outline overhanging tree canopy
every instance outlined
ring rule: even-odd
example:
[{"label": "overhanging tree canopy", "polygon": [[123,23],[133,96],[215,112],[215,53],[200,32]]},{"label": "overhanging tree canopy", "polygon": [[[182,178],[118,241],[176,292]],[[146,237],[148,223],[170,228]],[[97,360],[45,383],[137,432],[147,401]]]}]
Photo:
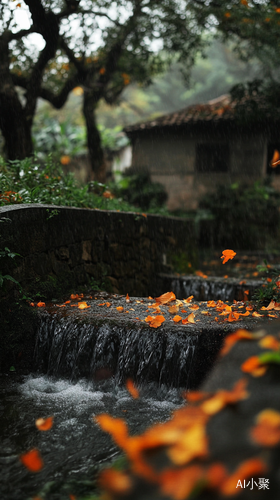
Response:
[{"label": "overhanging tree canopy", "polygon": [[[3,27],[0,37],[0,127],[5,139],[7,155],[10,159],[26,157],[32,153],[31,129],[38,97],[45,99],[58,109],[65,104],[70,91],[79,86],[83,88],[83,111],[87,127],[88,145],[92,168],[95,178],[101,178],[103,155],[94,114],[99,101],[103,98],[112,105],[117,100],[126,85],[132,81],[146,84],[150,82],[152,77],[175,58],[181,63],[186,73],[193,63],[196,54],[203,44],[201,36],[202,29],[197,26],[194,14],[189,11],[187,0],[26,0],[16,4],[8,0],[2,0],[0,11]],[[34,32],[42,36],[45,45],[42,50],[31,50],[28,40]],[[17,21],[16,14],[17,9],[22,9],[30,18],[30,26],[23,30]],[[24,96],[19,95],[18,88],[24,89]]]}]

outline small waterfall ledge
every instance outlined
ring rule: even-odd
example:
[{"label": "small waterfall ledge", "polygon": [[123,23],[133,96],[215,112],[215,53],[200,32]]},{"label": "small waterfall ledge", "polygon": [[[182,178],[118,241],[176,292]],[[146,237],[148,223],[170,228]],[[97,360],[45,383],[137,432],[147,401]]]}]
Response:
[{"label": "small waterfall ledge", "polygon": [[[228,323],[215,321],[211,312],[206,316],[199,310],[195,311],[195,323],[182,324],[173,322],[173,315],[168,312],[168,305],[161,307],[161,312],[165,317],[164,323],[158,328],[151,328],[144,319],[149,315],[158,314],[153,312],[151,299],[130,298],[127,304],[125,296],[112,295],[100,293],[93,298],[83,298],[90,307],[83,310],[77,309],[78,302],[61,306],[49,305],[39,313],[39,324],[36,342],[34,361],[34,370],[51,376],[67,378],[74,381],[84,378],[91,380],[98,380],[114,377],[117,383],[122,384],[130,377],[138,384],[154,382],[172,387],[181,387],[187,389],[192,389],[198,386],[212,367],[225,335],[239,328],[252,328],[257,322],[252,318],[247,318],[241,322]],[[206,303],[200,303],[201,309],[206,308]],[[195,306],[193,303],[183,307]],[[189,310],[185,313],[190,314],[193,310]]]}]

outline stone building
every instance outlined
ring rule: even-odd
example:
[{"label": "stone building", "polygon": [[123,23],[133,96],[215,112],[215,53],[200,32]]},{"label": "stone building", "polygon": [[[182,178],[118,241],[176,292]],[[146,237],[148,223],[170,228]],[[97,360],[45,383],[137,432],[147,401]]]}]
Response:
[{"label": "stone building", "polygon": [[[263,178],[272,172],[269,163],[273,155],[274,148],[280,150],[280,123],[267,112],[262,102],[255,100],[254,113],[245,110],[245,115],[241,116],[239,107],[239,114],[237,119],[237,106],[231,100],[229,95],[224,95],[205,104],[192,105],[182,110],[165,115],[150,121],[129,126],[124,129],[132,144],[132,167],[137,171],[149,170],[153,181],[159,182],[164,185],[168,194],[168,208],[172,210],[181,209],[196,209],[199,199],[206,193],[214,190],[218,184],[250,183]],[[272,184],[280,190],[280,170],[278,166],[273,172]]]}]

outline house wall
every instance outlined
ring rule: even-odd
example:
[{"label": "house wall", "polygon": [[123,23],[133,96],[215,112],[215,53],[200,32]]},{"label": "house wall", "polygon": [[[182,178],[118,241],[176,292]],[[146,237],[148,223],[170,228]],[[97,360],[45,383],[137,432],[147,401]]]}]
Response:
[{"label": "house wall", "polygon": [[[152,180],[164,185],[168,194],[168,206],[169,210],[184,209],[196,209],[200,198],[206,193],[214,191],[218,184],[230,184],[238,181],[250,183],[264,176],[266,171],[266,162],[267,140],[265,134],[261,131],[242,133],[237,129],[224,127],[209,126],[203,129],[189,129],[175,128],[156,130],[149,130],[137,135],[133,141],[133,151],[132,164],[135,169],[141,171],[146,168],[150,173]],[[196,171],[196,145],[202,143],[216,144],[214,143],[229,143],[230,155],[228,172],[201,173]]]}]

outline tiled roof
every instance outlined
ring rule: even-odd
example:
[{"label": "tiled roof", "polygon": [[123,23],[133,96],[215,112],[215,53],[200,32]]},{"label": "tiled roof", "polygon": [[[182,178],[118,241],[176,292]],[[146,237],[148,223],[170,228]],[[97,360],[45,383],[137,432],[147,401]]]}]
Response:
[{"label": "tiled roof", "polygon": [[201,104],[191,105],[181,110],[161,116],[153,120],[148,121],[125,127],[124,130],[127,133],[131,132],[151,129],[156,127],[177,126],[189,123],[194,123],[211,121],[215,122],[234,119],[234,113],[235,103],[231,101],[231,98],[229,94],[225,94],[215,99],[209,101],[205,104]]}]

